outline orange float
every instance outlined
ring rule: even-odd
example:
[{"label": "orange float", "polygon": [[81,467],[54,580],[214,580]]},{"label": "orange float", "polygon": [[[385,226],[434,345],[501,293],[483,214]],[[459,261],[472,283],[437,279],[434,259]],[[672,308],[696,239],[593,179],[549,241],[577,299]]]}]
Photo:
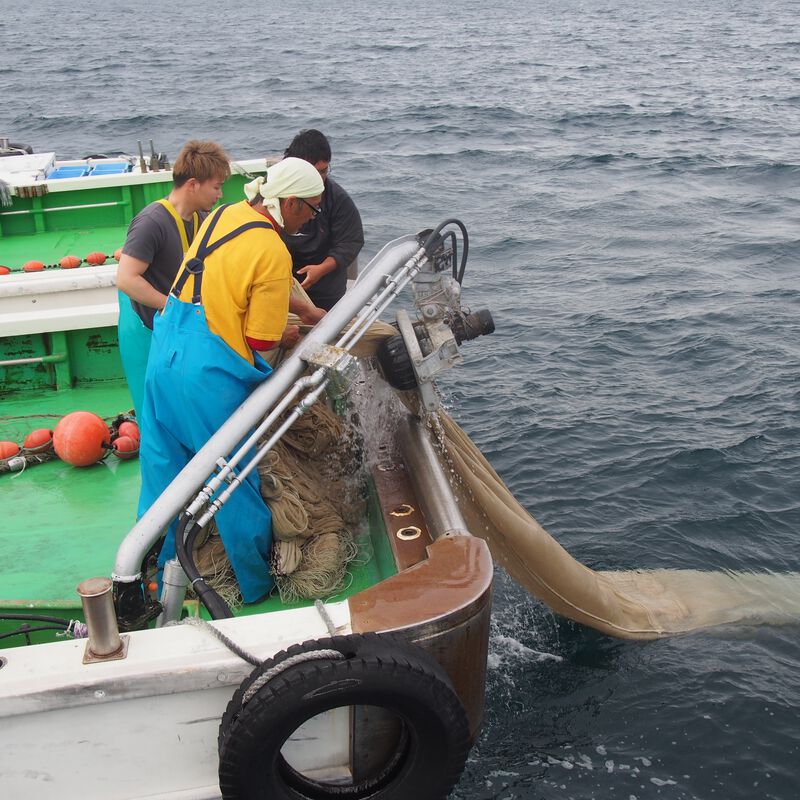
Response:
[{"label": "orange float", "polygon": [[44,270],[45,266],[43,262],[33,260],[25,263],[22,268],[24,272],[36,272]]},{"label": "orange float", "polygon": [[80,266],[81,261],[78,257],[73,255],[69,255],[62,258],[59,262],[61,268],[66,269],[76,268]]},{"label": "orange float", "polygon": [[121,258],[122,252],[122,248],[118,248],[114,253],[113,256],[115,260],[119,262]]},{"label": "orange float", "polygon": [[110,441],[110,433],[104,421],[94,413],[85,411],[78,411],[67,415],[58,422],[54,431],[53,442],[56,454],[64,461],[75,466],[88,466],[103,458],[107,452]]},{"label": "orange float", "polygon": [[118,431],[119,437],[129,437],[137,442],[140,442],[140,431],[138,426],[134,421],[126,420],[119,425]]},{"label": "orange float", "polygon": [[0,441],[0,459],[6,459],[16,455],[20,452],[20,447],[16,443],[8,441]]},{"label": "orange float", "polygon": [[2,265],[0,265],[0,275],[6,275],[11,273],[11,269],[9,267]]},{"label": "orange float", "polygon": [[107,259],[106,255],[100,252],[92,252],[86,256],[86,262],[92,265],[100,265],[104,264]]},{"label": "orange float", "polygon": [[137,457],[139,450],[139,441],[129,436],[119,436],[112,444],[112,451],[120,460],[128,460]]},{"label": "orange float", "polygon": [[23,447],[27,450],[37,452],[44,452],[52,449],[53,443],[53,431],[49,429],[36,429],[26,436],[23,443]]}]

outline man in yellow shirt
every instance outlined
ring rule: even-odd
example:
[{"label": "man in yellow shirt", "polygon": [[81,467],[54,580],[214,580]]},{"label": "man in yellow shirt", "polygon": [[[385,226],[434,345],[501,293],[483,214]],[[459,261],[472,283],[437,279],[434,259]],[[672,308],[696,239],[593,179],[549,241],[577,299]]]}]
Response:
[{"label": "man in yellow shirt", "polygon": [[[266,179],[259,179],[246,187],[249,200],[217,209],[203,223],[176,278],[163,312],[156,316],[146,376],[142,420],[140,515],[144,513],[200,448],[271,371],[259,353],[270,349],[282,338],[290,308],[306,324],[315,324],[325,312],[304,301],[290,300],[292,260],[278,232],[294,233],[317,213],[324,185],[315,167],[300,159],[288,158],[269,168]],[[252,472],[217,514],[216,518],[223,544],[235,572],[244,602],[255,602],[275,585],[268,566],[271,541],[271,514],[261,497],[257,471]],[[159,556],[159,567],[175,555],[174,522],[168,531]]]}]

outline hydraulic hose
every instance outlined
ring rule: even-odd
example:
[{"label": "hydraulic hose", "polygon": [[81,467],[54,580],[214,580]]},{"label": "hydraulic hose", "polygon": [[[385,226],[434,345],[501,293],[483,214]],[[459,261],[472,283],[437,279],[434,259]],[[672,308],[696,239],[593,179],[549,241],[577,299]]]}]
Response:
[{"label": "hydraulic hose", "polygon": [[[187,513],[183,512],[180,517],[176,533],[176,553],[180,563],[198,597],[208,611],[212,619],[221,619],[234,617],[232,611],[219,594],[203,580],[195,564],[192,556],[194,540],[201,529]],[[187,527],[189,531],[187,536]]]},{"label": "hydraulic hose", "polygon": [[0,635],[0,641],[14,636],[28,636],[32,634],[44,631],[64,631],[65,628],[55,625],[48,625],[30,628],[24,626],[12,631]]},{"label": "hydraulic hose", "polygon": [[442,230],[448,225],[454,224],[461,230],[463,242],[463,251],[458,272],[453,275],[460,285],[463,280],[469,248],[469,238],[465,225],[459,220],[455,218],[449,218],[438,224],[429,235],[423,245],[426,255],[431,259],[434,253],[441,245],[445,238],[440,235]]},{"label": "hydraulic hose", "polygon": [[61,618],[37,615],[33,614],[16,614],[4,613],[0,615],[0,620],[48,623],[68,628],[71,624],[71,620]]}]

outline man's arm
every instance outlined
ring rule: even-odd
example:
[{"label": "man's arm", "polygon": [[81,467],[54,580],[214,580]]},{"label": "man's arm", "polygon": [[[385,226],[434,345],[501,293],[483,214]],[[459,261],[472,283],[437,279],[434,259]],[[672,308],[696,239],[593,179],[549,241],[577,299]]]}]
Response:
[{"label": "man's arm", "polygon": [[167,296],[155,289],[143,276],[150,264],[146,262],[123,253],[120,258],[117,273],[117,285],[120,290],[135,301],[151,308],[162,309],[166,305]]},{"label": "man's arm", "polygon": [[317,307],[310,302],[291,296],[289,300],[289,311],[298,316],[303,324],[310,325],[314,325],[322,319],[327,314],[325,310]]},{"label": "man's arm", "polygon": [[334,259],[336,263],[346,268],[356,259],[364,244],[364,237],[362,221],[358,210],[354,202],[344,190],[339,187],[341,193],[330,217],[330,238],[331,242],[328,256]]}]

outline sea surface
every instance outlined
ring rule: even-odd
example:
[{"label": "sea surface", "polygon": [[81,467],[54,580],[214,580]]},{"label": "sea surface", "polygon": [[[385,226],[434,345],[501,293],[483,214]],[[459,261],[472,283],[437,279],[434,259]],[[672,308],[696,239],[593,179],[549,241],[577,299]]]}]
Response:
[{"label": "sea surface", "polygon": [[[173,157],[188,137],[217,138],[235,158],[280,153],[299,128],[320,127],[333,141],[333,176],[355,197],[366,227],[365,263],[388,240],[457,216],[471,233],[464,301],[493,311],[497,333],[464,346],[466,364],[444,383],[445,402],[523,503],[571,554],[594,569],[661,567],[800,572],[800,35],[796,1],[586,0],[314,3],[216,2],[129,4],[116,0],[67,4],[37,0],[4,5],[0,20],[0,134],[63,157],[135,151],[138,138]],[[645,643],[617,641],[556,617],[498,570],[493,616],[485,724],[453,799],[791,800],[800,796],[798,737],[800,694],[800,625],[735,627]]]}]

